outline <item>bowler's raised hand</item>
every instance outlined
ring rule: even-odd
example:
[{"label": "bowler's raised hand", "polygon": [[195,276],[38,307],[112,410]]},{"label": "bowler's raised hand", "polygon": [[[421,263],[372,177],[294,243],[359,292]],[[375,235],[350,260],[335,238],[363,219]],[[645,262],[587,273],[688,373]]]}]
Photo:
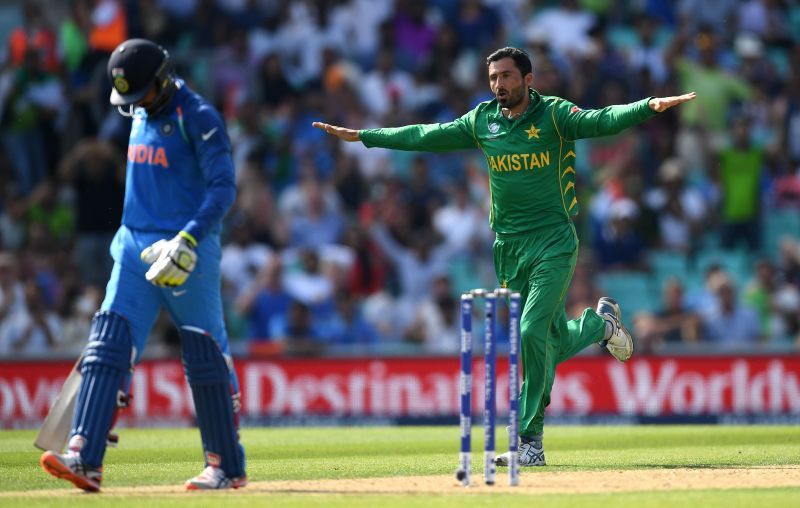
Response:
[{"label": "bowler's raised hand", "polygon": [[350,129],[319,122],[313,122],[312,126],[323,130],[327,133],[336,136],[344,141],[351,142],[359,141],[360,139],[358,130]]},{"label": "bowler's raised hand", "polygon": [[650,99],[648,104],[650,108],[659,113],[678,105],[696,98],[696,92],[689,92],[691,93],[676,96],[657,98]]}]

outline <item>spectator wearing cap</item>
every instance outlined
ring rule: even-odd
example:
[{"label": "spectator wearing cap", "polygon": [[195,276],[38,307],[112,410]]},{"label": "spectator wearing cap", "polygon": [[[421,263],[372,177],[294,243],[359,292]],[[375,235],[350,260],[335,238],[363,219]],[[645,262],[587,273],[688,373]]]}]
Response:
[{"label": "spectator wearing cap", "polygon": [[658,173],[660,185],[646,194],[645,203],[654,213],[658,219],[659,235],[659,247],[666,249],[687,252],[691,250],[693,240],[697,238],[702,229],[703,223],[706,213],[706,209],[703,197],[699,191],[686,185],[683,164],[678,158],[672,158],[662,162]]}]

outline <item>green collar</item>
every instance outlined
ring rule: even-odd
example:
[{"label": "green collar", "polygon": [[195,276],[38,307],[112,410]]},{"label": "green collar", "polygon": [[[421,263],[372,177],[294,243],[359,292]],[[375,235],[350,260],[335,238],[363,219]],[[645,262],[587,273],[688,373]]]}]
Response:
[{"label": "green collar", "polygon": [[493,100],[496,104],[495,110],[493,114],[494,117],[513,122],[526,117],[538,110],[542,105],[542,98],[538,91],[531,88],[529,91],[530,103],[527,109],[520,116],[513,119],[514,120],[509,120],[502,114],[501,107],[496,98]]}]

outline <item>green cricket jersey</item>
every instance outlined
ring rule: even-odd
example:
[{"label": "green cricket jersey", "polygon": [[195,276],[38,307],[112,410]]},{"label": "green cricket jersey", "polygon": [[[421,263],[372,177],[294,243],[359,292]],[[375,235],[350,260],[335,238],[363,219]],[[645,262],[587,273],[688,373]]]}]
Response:
[{"label": "green cricket jersey", "polygon": [[574,143],[576,139],[616,134],[653,116],[655,112],[649,108],[647,99],[625,105],[617,105],[595,110],[582,110],[570,102],[558,97],[543,96],[531,89],[531,104],[525,113],[511,121],[505,118],[496,99],[484,102],[458,119],[447,123],[360,130],[360,138],[365,146],[405,150],[438,152],[477,148],[483,151],[489,169],[491,200],[490,226],[498,233],[521,233],[567,221],[578,212],[575,184],[574,160],[576,156]]}]

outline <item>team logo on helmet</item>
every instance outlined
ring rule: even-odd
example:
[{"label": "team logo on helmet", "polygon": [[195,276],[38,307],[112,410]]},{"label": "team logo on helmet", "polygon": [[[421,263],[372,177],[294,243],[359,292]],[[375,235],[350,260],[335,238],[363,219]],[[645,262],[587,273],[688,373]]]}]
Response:
[{"label": "team logo on helmet", "polygon": [[121,93],[126,93],[129,89],[129,84],[125,78],[121,77],[114,78],[114,87]]},{"label": "team logo on helmet", "polygon": [[124,94],[129,90],[130,86],[128,82],[124,76],[124,69],[116,67],[111,70],[112,79],[114,86],[117,90],[119,92]]}]

